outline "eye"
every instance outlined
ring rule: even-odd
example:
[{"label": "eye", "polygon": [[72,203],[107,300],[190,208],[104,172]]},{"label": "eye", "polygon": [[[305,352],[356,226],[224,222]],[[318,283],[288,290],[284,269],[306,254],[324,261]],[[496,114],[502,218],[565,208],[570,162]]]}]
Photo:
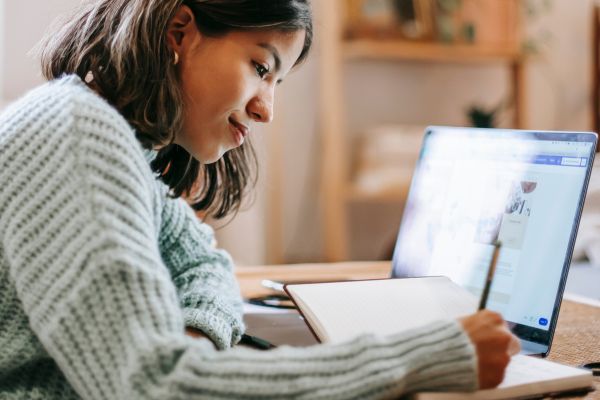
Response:
[{"label": "eye", "polygon": [[269,69],[263,65],[259,63],[254,62],[254,65],[257,75],[262,79],[269,73]]}]

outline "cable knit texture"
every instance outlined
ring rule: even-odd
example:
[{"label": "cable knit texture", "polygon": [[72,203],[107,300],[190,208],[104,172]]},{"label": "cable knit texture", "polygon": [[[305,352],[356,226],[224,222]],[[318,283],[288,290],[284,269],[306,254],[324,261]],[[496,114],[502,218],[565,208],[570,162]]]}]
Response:
[{"label": "cable knit texture", "polygon": [[[212,247],[213,231],[199,222],[185,202],[167,197],[168,189],[156,179],[148,165],[150,152],[144,152],[129,125],[118,112],[73,75],[44,84],[8,108],[0,117],[0,399],[131,399],[258,398],[349,399],[390,398],[418,390],[473,390],[476,386],[476,363],[472,346],[456,321],[441,322],[390,337],[363,336],[342,345],[321,345],[303,349],[283,347],[267,353],[233,346],[243,333],[241,300],[229,255]],[[192,339],[184,334],[185,325],[202,329],[220,349],[216,350],[207,340]]]}]

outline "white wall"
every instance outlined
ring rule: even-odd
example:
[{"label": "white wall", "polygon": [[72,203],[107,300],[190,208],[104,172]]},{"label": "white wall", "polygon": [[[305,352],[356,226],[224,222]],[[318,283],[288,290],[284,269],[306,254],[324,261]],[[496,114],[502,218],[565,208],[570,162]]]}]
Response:
[{"label": "white wall", "polygon": [[531,98],[529,102],[531,127],[541,129],[563,129],[584,130],[591,129],[590,104],[591,76],[591,62],[592,10],[593,0],[555,0],[553,13],[543,20],[543,25],[552,35],[549,46],[543,57],[531,63],[529,70]]},{"label": "white wall", "polygon": [[0,0],[0,110],[3,105],[4,81],[4,67],[6,58],[4,52],[5,31],[6,25],[5,23],[4,0]]},{"label": "white wall", "polygon": [[3,43],[4,51],[2,78],[4,83],[3,88],[3,97],[7,100],[15,99],[28,89],[42,82],[39,64],[28,52],[37,44],[50,24],[57,16],[70,10],[80,1],[76,0],[0,0],[4,8],[4,19],[3,23],[4,37]]}]

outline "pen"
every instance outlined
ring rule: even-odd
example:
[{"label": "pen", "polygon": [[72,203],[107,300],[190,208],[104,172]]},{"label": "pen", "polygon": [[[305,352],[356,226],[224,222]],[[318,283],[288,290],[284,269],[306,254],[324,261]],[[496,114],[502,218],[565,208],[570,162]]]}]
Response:
[{"label": "pen", "polygon": [[482,310],[486,308],[487,302],[497,263],[501,246],[501,242],[498,241],[494,242],[494,248],[491,260],[489,265],[483,290],[481,296],[479,305],[478,310]]},{"label": "pen", "polygon": [[270,295],[260,296],[247,299],[246,300],[247,303],[260,306],[269,307],[288,309],[296,309],[295,305],[291,299],[287,295],[283,294],[272,294]]},{"label": "pen", "polygon": [[246,334],[243,334],[239,343],[262,350],[266,350],[271,349],[276,347],[276,346],[264,339]]}]

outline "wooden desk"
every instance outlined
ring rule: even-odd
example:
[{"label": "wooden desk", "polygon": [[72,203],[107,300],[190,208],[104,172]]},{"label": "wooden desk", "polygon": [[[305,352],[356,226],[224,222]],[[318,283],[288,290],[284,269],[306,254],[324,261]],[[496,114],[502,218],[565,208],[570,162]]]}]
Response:
[{"label": "wooden desk", "polygon": [[248,298],[272,293],[272,291],[261,286],[261,280],[266,279],[289,281],[301,281],[305,280],[314,281],[344,280],[355,279],[371,279],[386,278],[390,276],[391,270],[391,264],[388,260],[384,262],[354,262],[319,264],[301,264],[258,266],[238,267],[235,272],[238,279],[243,297]]},{"label": "wooden desk", "polygon": [[[353,262],[349,263],[313,264],[279,265],[267,266],[237,267],[236,272],[242,293],[245,298],[267,294],[272,292],[261,286],[261,280],[267,279],[291,281],[296,280],[312,280],[317,281],[352,279],[376,279],[389,277],[391,269],[391,262]],[[563,301],[551,352],[548,359],[569,365],[577,366],[589,361],[600,361],[600,308],[569,301]],[[572,398],[583,399],[600,399],[600,377],[595,377],[594,382],[596,390],[584,396]]]}]

